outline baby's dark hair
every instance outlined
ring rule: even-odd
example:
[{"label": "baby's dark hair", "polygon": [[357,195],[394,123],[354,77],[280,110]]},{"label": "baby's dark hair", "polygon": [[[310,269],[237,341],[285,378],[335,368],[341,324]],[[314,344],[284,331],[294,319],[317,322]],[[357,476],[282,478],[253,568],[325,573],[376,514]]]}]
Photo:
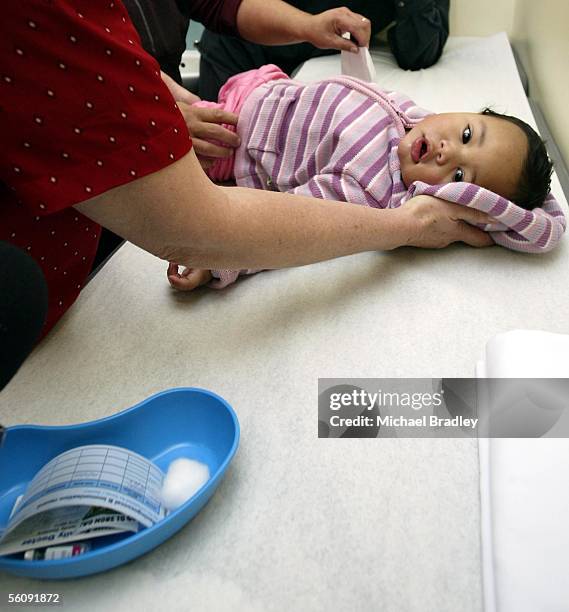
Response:
[{"label": "baby's dark hair", "polygon": [[542,205],[550,190],[550,184],[553,165],[549,158],[544,142],[532,127],[517,117],[498,113],[489,108],[484,108],[480,114],[503,119],[519,127],[526,135],[528,146],[528,150],[516,191],[511,200],[524,209],[531,210]]}]

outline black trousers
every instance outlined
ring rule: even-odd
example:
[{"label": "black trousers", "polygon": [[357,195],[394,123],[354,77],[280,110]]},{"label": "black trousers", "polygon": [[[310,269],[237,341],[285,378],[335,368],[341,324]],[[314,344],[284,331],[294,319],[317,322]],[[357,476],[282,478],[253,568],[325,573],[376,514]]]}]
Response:
[{"label": "black trousers", "polygon": [[48,297],[47,285],[38,264],[23,251],[6,242],[0,242],[0,389],[4,388],[31,351],[40,335],[47,311]]}]

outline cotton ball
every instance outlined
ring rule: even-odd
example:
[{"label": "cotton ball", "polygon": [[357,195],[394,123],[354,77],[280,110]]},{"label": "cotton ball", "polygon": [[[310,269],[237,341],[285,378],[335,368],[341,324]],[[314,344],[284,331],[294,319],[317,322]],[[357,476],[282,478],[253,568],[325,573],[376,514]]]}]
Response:
[{"label": "cotton ball", "polygon": [[197,461],[184,458],[180,458],[175,460],[170,464],[162,486],[162,504],[169,510],[175,510],[196,493],[208,480],[210,476],[209,469],[207,465]]}]

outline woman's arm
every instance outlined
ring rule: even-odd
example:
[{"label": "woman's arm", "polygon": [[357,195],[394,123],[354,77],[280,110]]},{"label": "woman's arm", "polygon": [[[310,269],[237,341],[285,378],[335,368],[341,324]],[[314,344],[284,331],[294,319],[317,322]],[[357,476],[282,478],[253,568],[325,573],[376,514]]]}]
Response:
[{"label": "woman's arm", "polygon": [[440,248],[454,241],[463,241],[475,246],[485,246],[490,243],[485,233],[465,223],[488,223],[488,216],[478,211],[441,201],[428,196],[418,196],[401,209],[379,210],[281,193],[234,187],[225,188],[214,185],[202,171],[194,153],[190,151],[182,159],[155,173],[109,191],[97,197],[76,205],[83,214],[160,258],[189,267],[210,269],[275,268],[302,265],[365,251],[392,249],[404,245]]},{"label": "woman's arm", "polygon": [[370,36],[370,22],[361,15],[352,12],[344,7],[332,9],[313,16],[280,0],[183,0],[179,0],[179,4],[191,18],[199,21],[212,31],[223,34],[236,35],[235,27],[242,38],[255,43],[269,45],[280,45],[307,41],[319,48],[357,51],[356,45],[341,38],[341,34],[348,31],[353,35],[359,46],[368,46]]},{"label": "woman's arm", "polygon": [[359,46],[368,46],[371,32],[370,21],[362,15],[355,13],[344,7],[328,10],[316,15],[309,14],[279,0],[242,0],[237,12],[237,27],[242,38],[259,44],[276,45],[304,42],[309,42],[318,48],[357,51],[357,46],[348,40],[342,38],[342,34],[347,31],[351,33]]}]

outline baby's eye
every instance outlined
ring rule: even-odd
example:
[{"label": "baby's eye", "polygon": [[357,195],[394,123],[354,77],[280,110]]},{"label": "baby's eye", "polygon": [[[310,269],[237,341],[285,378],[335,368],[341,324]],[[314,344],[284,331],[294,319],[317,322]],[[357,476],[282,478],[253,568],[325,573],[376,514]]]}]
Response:
[{"label": "baby's eye", "polygon": [[458,168],[455,173],[454,178],[453,180],[456,182],[460,182],[464,180],[464,171],[460,168]]},{"label": "baby's eye", "polygon": [[470,126],[467,126],[464,130],[462,134],[462,140],[463,144],[467,144],[470,141],[472,133]]}]

